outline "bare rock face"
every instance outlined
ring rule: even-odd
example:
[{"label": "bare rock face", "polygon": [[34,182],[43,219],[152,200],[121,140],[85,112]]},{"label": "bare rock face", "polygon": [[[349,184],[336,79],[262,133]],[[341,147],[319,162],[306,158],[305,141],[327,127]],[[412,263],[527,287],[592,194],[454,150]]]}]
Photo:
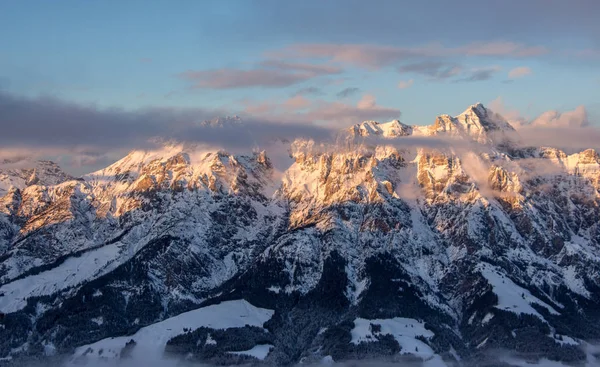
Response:
[{"label": "bare rock face", "polygon": [[[399,363],[421,361],[482,365],[503,363],[494,351],[505,350],[529,362],[543,358],[577,365],[594,359],[586,350],[586,342],[600,339],[600,170],[598,153],[590,149],[572,155],[551,147],[508,149],[499,141],[514,130],[503,118],[477,103],[458,116],[440,115],[431,126],[408,126],[396,120],[387,123],[365,122],[349,128],[351,139],[332,149],[304,139],[290,143],[292,164],[281,172],[275,170],[268,151],[239,154],[175,144],[151,151],[135,151],[108,167],[75,181],[47,161],[31,171],[2,171],[0,201],[0,327],[0,357],[20,364],[30,358],[64,358],[71,361],[132,357],[144,348],[142,335],[158,335],[169,340],[152,349],[200,362],[228,364],[243,363],[288,364],[380,358]],[[243,324],[221,328],[201,321],[193,312],[213,312],[233,303],[244,302]],[[401,139],[424,136],[449,137],[463,143],[462,149],[417,148]],[[207,122],[211,126],[242,123],[237,118]],[[230,310],[217,315],[213,319],[234,320]],[[269,315],[263,325],[253,326],[258,315]],[[266,351],[263,362],[256,358],[258,351]],[[185,329],[173,329],[185,318]]]}]

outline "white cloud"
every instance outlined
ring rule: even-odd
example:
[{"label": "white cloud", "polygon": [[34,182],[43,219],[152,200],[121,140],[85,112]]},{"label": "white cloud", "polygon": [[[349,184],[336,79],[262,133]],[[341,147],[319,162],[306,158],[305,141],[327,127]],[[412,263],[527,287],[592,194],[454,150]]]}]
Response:
[{"label": "white cloud", "polygon": [[512,126],[516,128],[527,123],[526,119],[524,118],[518,110],[507,107],[504,102],[503,98],[500,96],[488,103],[488,107],[493,111],[499,114],[507,120]]},{"label": "white cloud", "polygon": [[357,104],[357,108],[362,109],[369,109],[374,107],[376,103],[376,100],[374,96],[366,94],[360,99]]},{"label": "white cloud", "polygon": [[585,106],[581,105],[571,111],[561,112],[553,110],[549,111],[543,113],[531,122],[530,126],[543,127],[565,128],[574,127],[584,127],[589,125],[588,115]]},{"label": "white cloud", "polygon": [[531,68],[521,66],[523,67],[517,67],[510,70],[508,74],[508,78],[513,79],[521,78],[525,76],[533,74]]},{"label": "white cloud", "polygon": [[409,88],[413,85],[414,81],[413,79],[409,79],[411,80],[404,81],[400,81],[398,84],[398,88],[401,89],[405,89]]}]

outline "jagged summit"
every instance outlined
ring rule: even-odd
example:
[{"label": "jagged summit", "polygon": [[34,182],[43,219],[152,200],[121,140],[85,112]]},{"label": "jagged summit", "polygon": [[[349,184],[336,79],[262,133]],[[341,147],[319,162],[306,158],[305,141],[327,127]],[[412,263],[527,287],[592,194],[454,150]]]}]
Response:
[{"label": "jagged summit", "polygon": [[454,117],[444,114],[437,117],[432,125],[423,126],[417,125],[410,126],[402,123],[398,120],[382,123],[375,121],[364,121],[363,123],[355,125],[348,130],[352,136],[380,136],[388,138],[392,138],[412,135],[419,136],[429,136],[441,134],[452,136],[472,139],[483,144],[493,143],[495,139],[493,135],[514,132],[515,130],[503,117],[488,109],[482,103],[477,103],[467,108],[464,112]]},{"label": "jagged summit", "polygon": [[[103,188],[104,191],[112,191],[112,196],[116,192],[125,194],[130,191],[145,192],[168,189],[176,189],[205,190],[232,194],[242,192],[257,196],[263,195],[261,190],[265,185],[270,184],[270,177],[268,173],[272,167],[269,159],[264,151],[257,151],[246,154],[233,154],[221,149],[214,149],[200,145],[170,143],[156,149],[132,151],[125,157],[102,170],[84,176],[84,180],[94,187]],[[109,196],[102,199],[107,201],[113,198]]]},{"label": "jagged summit", "polygon": [[74,178],[62,170],[59,165],[54,162],[47,160],[33,160],[22,158],[20,159],[6,160],[0,163],[0,196],[7,192],[13,185],[15,188],[22,189],[28,186],[35,185],[56,185]]},{"label": "jagged summit", "polygon": [[514,127],[505,119],[500,115],[491,110],[487,109],[482,103],[477,103],[472,105],[462,113],[455,118],[466,123],[470,122],[487,131],[493,130],[508,131],[515,131]]},{"label": "jagged summit", "polygon": [[468,107],[461,115],[473,112],[481,116],[482,114],[483,116],[487,115],[487,111],[486,107],[480,102],[478,102]]},{"label": "jagged summit", "polygon": [[234,116],[230,116],[218,117],[208,120],[203,121],[198,125],[206,127],[218,127],[222,128],[227,127],[236,127],[243,126],[243,121],[241,117],[236,115]]},{"label": "jagged summit", "polygon": [[374,135],[386,137],[391,137],[406,136],[412,134],[412,127],[404,124],[398,120],[393,120],[385,123],[380,123],[376,121],[365,121],[359,124],[353,126],[348,130],[352,136],[372,136]]}]

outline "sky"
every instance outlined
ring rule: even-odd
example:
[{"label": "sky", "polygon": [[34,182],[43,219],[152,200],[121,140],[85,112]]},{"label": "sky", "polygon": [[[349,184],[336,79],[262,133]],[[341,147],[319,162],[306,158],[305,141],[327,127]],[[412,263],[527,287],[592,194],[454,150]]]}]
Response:
[{"label": "sky", "polygon": [[[508,0],[504,1],[444,0],[416,1],[292,0],[114,1],[0,1],[0,122],[3,130],[18,131],[1,141],[2,149],[43,150],[73,155],[95,150],[95,156],[104,156],[99,150],[115,149],[135,140],[135,132],[115,135],[122,123],[137,121],[136,129],[148,129],[141,136],[165,131],[182,119],[198,119],[220,115],[238,115],[255,120],[286,121],[328,128],[348,126],[361,121],[399,119],[406,124],[430,125],[438,114],[456,115],[477,101],[522,120],[583,109],[584,119],[592,125],[600,122],[600,3],[596,0]],[[15,113],[16,105],[40,112],[27,114],[28,124],[22,124],[23,112]],[[94,134],[90,142],[83,137],[89,128]]]}]

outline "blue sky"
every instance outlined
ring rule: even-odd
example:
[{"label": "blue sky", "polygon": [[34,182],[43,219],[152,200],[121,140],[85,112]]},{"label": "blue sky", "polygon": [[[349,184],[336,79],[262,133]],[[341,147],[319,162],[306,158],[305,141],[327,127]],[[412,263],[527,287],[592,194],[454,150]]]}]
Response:
[{"label": "blue sky", "polygon": [[[595,17],[600,13],[600,6],[596,0],[509,0],[501,2],[432,0],[428,1],[358,1],[354,0],[306,1],[245,0],[161,1],[38,1],[0,1],[0,91],[11,96],[50,97],[87,106],[133,110],[160,107],[215,109],[226,113],[279,118],[296,115],[319,124],[344,125],[373,114],[373,119],[389,119],[401,113],[401,121],[411,124],[430,124],[437,114],[456,114],[477,101],[507,109],[530,119],[548,110],[568,111],[583,104],[593,125],[600,115],[600,25]],[[338,95],[344,89],[354,91],[343,98]],[[363,105],[355,119],[348,115]]]}]

